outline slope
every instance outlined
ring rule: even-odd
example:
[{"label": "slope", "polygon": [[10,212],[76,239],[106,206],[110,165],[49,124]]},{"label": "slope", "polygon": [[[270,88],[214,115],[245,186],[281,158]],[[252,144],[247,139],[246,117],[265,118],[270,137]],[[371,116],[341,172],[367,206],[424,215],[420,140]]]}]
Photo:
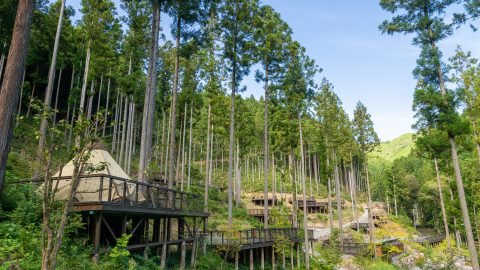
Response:
[{"label": "slope", "polygon": [[369,154],[369,159],[382,159],[388,161],[392,161],[398,158],[403,157],[408,155],[413,147],[414,144],[413,139],[413,133],[406,133],[390,141],[384,142],[381,143],[377,150]]}]

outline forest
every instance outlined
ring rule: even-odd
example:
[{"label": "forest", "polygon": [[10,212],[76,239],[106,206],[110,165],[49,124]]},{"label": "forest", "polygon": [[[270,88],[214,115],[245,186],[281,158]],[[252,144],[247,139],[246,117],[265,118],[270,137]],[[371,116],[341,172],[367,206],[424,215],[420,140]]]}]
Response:
[{"label": "forest", "polygon": [[[480,0],[379,0],[378,7],[387,14],[376,30],[384,36],[405,34],[419,53],[411,74],[415,82],[412,109],[414,115],[413,132],[381,143],[371,114],[360,99],[352,112],[347,110],[319,61],[307,54],[316,48],[307,48],[294,38],[294,30],[278,11],[259,0],[77,0],[76,6],[65,0],[1,0],[0,11],[0,269],[396,269],[480,269],[480,196],[475,190],[480,187],[480,61],[459,43],[453,56],[445,57],[439,44],[454,37],[459,28],[466,25],[475,33],[480,15]],[[246,96],[246,79],[253,77],[262,97]]]}]

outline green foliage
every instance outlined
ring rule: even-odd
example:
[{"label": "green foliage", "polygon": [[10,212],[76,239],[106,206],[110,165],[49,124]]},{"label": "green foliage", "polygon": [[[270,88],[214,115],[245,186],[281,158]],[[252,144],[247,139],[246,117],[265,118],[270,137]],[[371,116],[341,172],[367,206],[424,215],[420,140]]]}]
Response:
[{"label": "green foliage", "polygon": [[379,138],[374,129],[374,125],[370,115],[367,111],[367,109],[359,100],[354,111],[353,127],[355,139],[362,151],[363,155],[374,150],[378,146],[380,142]]},{"label": "green foliage", "polygon": [[118,237],[117,242],[116,246],[111,249],[108,254],[108,257],[110,261],[108,264],[107,268],[116,269],[125,269],[129,268],[130,260],[130,253],[126,248],[128,244],[128,242],[132,235],[128,235],[124,234],[119,238]]},{"label": "green foliage", "polygon": [[392,162],[396,159],[403,157],[408,156],[413,148],[414,144],[413,138],[413,134],[408,133],[400,136],[390,141],[381,142],[378,148],[374,151],[369,153],[368,156],[369,160],[371,161],[375,159],[380,159]]},{"label": "green foliage", "polygon": [[222,257],[217,253],[216,252],[208,251],[206,255],[207,256],[200,256],[196,264],[196,269],[203,270],[208,270],[212,269],[212,266],[218,266],[222,265],[223,261]]},{"label": "green foliage", "polygon": [[330,270],[337,269],[340,264],[342,261],[342,254],[338,247],[332,245],[331,247],[320,247],[316,249],[318,256],[314,256],[312,259],[311,263],[311,267],[314,269]]}]

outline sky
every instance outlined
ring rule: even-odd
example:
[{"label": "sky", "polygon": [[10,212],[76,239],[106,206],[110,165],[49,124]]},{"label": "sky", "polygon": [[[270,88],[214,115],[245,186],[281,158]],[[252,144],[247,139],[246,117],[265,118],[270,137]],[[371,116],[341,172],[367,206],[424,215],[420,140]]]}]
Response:
[{"label": "sky", "polygon": [[[382,141],[387,141],[412,131],[411,127],[415,122],[412,104],[415,81],[412,75],[420,50],[411,44],[412,36],[398,34],[394,36],[384,35],[378,30],[378,25],[392,15],[381,9],[377,0],[263,0],[262,3],[272,6],[290,26],[293,32],[293,38],[301,43],[306,49],[308,54],[324,71],[318,75],[318,83],[324,76],[335,86],[334,90],[343,102],[344,109],[352,116],[358,100],[366,105],[374,123],[376,131]],[[472,51],[473,56],[480,58],[480,44],[479,33],[472,31],[467,25],[454,32],[454,35],[439,43],[446,59],[454,54],[457,45],[461,45],[464,50]],[[248,89],[241,95],[259,98],[263,93],[263,87],[253,79],[255,67],[251,70],[251,75],[244,79],[243,83]],[[162,27],[169,32],[169,20],[164,20],[166,16],[162,14]],[[80,0],[76,0],[69,4],[78,9]],[[77,20],[81,15],[77,13]]]}]

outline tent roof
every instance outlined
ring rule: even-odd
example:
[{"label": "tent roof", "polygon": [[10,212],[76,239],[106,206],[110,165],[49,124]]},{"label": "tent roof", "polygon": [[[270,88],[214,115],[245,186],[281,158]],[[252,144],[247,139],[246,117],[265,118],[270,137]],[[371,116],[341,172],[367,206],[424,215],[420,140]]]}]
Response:
[{"label": "tent roof", "polygon": [[[130,179],[130,178],[108,152],[100,144],[97,148],[97,144],[91,152],[90,156],[86,163],[94,167],[101,166],[99,165],[105,164],[105,166],[102,170],[91,172],[85,172],[84,175],[93,174],[104,174],[126,179]],[[62,169],[62,170],[57,172],[53,177],[66,176],[72,176],[74,168],[73,162],[71,159]]]}]

